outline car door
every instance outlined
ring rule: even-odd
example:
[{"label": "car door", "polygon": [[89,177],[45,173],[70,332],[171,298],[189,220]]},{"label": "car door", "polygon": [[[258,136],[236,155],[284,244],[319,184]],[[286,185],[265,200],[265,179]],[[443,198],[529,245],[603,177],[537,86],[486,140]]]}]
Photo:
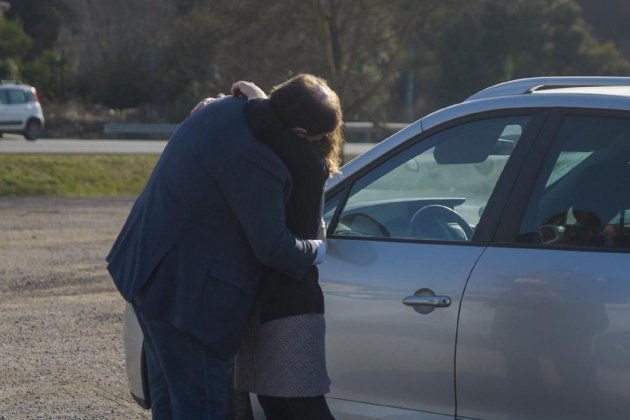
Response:
[{"label": "car door", "polygon": [[327,198],[325,217],[329,224],[328,257],[320,269],[320,282],[325,293],[327,328],[327,361],[333,387],[328,399],[336,418],[431,418],[454,417],[456,408],[454,373],[455,343],[460,299],[469,275],[482,252],[500,209],[505,190],[518,171],[518,164],[542,117],[521,114],[496,116],[484,115],[439,128],[418,138],[409,140],[402,148],[342,183]]},{"label": "car door", "polygon": [[30,114],[28,107],[28,101],[26,93],[20,89],[6,89],[7,100],[5,125],[6,124],[7,128],[15,130],[20,130],[24,127],[26,120]]},{"label": "car door", "polygon": [[26,117],[28,115],[26,94],[22,90],[9,88],[0,89],[0,132],[2,129],[9,131],[19,130],[23,129]]},{"label": "car door", "polygon": [[630,417],[630,188],[630,113],[590,112],[556,113],[548,141],[535,145],[526,166],[530,170],[520,178],[509,201],[492,246],[485,250],[472,272],[461,307],[457,349],[457,390],[458,416],[468,418],[491,418],[618,419]]},{"label": "car door", "polygon": [[0,89],[0,132],[7,126],[10,120],[9,117],[8,102],[8,98],[6,89]]}]

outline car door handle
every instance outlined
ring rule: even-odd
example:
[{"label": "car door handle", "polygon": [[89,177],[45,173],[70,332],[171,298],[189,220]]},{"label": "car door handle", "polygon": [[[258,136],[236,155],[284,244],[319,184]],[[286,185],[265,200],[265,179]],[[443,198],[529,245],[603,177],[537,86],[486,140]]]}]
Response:
[{"label": "car door handle", "polygon": [[413,295],[404,298],[402,302],[406,305],[411,306],[423,306],[442,307],[446,307],[450,306],[451,302],[450,297],[446,296],[422,296]]},{"label": "car door handle", "polygon": [[451,299],[447,296],[437,296],[430,288],[423,288],[416,291],[414,295],[405,297],[401,302],[405,305],[410,306],[418,313],[424,315],[431,313],[435,308],[448,307],[451,305]]}]

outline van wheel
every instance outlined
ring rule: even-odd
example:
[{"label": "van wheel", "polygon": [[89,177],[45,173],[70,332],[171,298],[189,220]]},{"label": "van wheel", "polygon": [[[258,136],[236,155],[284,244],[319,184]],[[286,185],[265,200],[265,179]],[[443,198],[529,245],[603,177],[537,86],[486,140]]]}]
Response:
[{"label": "van wheel", "polygon": [[24,136],[27,140],[32,141],[36,140],[38,138],[41,133],[41,124],[39,121],[35,120],[29,120],[27,124],[24,132]]}]

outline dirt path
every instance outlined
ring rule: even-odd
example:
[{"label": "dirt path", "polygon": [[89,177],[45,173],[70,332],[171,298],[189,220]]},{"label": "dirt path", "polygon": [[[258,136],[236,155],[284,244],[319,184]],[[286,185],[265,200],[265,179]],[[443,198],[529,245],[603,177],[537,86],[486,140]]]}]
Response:
[{"label": "dirt path", "polygon": [[115,290],[105,269],[104,259],[132,204],[131,198],[24,198],[16,199],[0,198],[0,419],[147,419],[150,414],[136,405],[129,393],[126,380],[122,342],[122,321],[123,301]]}]

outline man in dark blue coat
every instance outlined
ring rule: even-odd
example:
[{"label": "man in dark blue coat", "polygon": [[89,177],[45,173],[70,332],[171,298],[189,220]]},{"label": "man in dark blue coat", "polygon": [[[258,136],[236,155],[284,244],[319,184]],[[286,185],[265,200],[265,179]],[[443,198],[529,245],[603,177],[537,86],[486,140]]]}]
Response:
[{"label": "man in dark blue coat", "polygon": [[[273,152],[253,137],[244,118],[244,99],[226,97],[212,103],[185,120],[170,140],[143,191],[136,201],[124,226],[107,258],[109,271],[119,291],[134,307],[144,334],[154,418],[223,419],[226,415],[228,387],[227,362],[236,352],[258,285],[262,265],[273,267],[300,278],[312,264],[320,262],[326,249],[320,241],[303,240],[294,236],[286,227],[284,209],[291,190],[291,180],[288,170]],[[318,92],[303,92],[308,95]]]}]

